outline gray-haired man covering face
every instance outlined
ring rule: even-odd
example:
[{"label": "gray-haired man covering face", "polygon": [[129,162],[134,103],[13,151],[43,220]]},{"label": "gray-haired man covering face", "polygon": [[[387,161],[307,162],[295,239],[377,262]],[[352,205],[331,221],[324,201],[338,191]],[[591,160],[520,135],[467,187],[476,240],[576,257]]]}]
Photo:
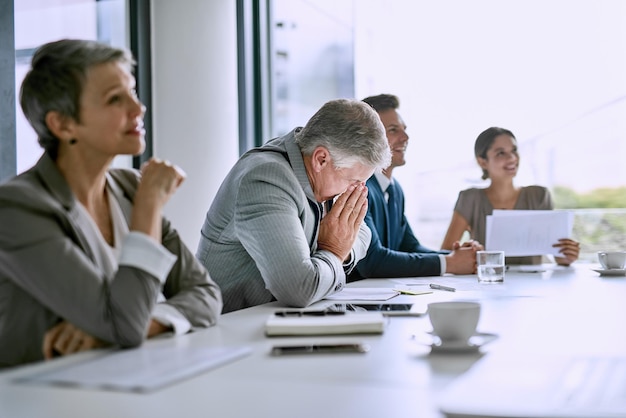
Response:
[{"label": "gray-haired man covering face", "polygon": [[345,284],[346,276],[366,253],[372,235],[363,220],[367,211],[367,188],[364,183],[374,171],[390,165],[390,152],[383,126],[376,112],[367,104],[354,100],[339,99],[326,103],[305,125],[244,154],[228,174],[207,214],[202,230],[197,256],[220,286],[224,299],[224,313],[276,300],[287,306],[304,307],[342,289]]}]

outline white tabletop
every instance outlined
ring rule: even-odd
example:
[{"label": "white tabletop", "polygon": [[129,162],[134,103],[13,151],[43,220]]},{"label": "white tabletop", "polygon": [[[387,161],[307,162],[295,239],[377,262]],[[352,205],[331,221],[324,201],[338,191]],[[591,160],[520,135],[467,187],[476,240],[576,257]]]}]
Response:
[{"label": "white tabletop", "polygon": [[[22,418],[43,417],[237,417],[441,417],[437,407],[437,396],[455,378],[467,370],[480,358],[498,352],[513,356],[527,356],[589,354],[626,354],[626,328],[622,323],[626,315],[626,277],[601,277],[591,269],[598,266],[581,264],[571,268],[557,268],[538,273],[508,271],[504,284],[477,285],[476,276],[451,276],[415,279],[426,283],[440,283],[457,287],[457,292],[435,291],[431,294],[415,296],[402,295],[393,299],[393,303],[408,302],[427,303],[431,301],[448,299],[479,300],[483,306],[478,331],[498,334],[499,338],[472,354],[433,354],[423,338],[431,328],[428,317],[391,317],[383,335],[357,336],[268,338],[263,333],[263,323],[278,305],[269,304],[224,315],[216,327],[183,336],[145,343],[177,346],[247,346],[253,352],[244,358],[151,393],[143,394],[22,383],[16,382],[17,378],[60,368],[101,355],[101,352],[85,353],[0,373],[0,417]],[[283,343],[361,341],[371,345],[367,354],[325,354],[273,357],[269,355],[272,346]],[[351,284],[360,287],[398,287],[402,283],[389,279],[371,279]],[[426,290],[427,285],[415,285],[411,288]]]}]

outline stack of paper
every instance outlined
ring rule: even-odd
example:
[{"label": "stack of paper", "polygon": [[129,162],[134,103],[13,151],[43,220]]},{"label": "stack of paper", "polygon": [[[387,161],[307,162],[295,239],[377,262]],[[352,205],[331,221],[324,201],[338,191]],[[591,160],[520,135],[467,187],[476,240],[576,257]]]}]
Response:
[{"label": "stack of paper", "polygon": [[486,217],[486,236],[485,249],[490,250],[503,250],[506,256],[529,256],[551,254],[559,256],[559,248],[553,248],[553,244],[557,243],[559,239],[571,237],[574,217],[572,211],[544,210],[494,210],[492,215]]},{"label": "stack of paper", "polygon": [[342,315],[328,315],[318,316],[314,315],[292,316],[283,317],[273,314],[267,320],[265,326],[265,331],[267,336],[287,336],[320,335],[361,334],[380,334],[384,331],[385,318],[381,312],[363,312],[355,313],[347,312]]}]

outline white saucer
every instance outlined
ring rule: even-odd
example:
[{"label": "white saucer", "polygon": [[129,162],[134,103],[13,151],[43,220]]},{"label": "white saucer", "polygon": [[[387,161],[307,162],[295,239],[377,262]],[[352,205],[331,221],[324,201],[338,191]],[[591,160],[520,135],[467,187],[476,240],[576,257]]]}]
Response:
[{"label": "white saucer", "polygon": [[597,272],[602,276],[626,276],[626,269],[591,269],[596,272]]},{"label": "white saucer", "polygon": [[467,353],[476,352],[483,346],[494,340],[498,337],[497,334],[477,332],[466,342],[442,343],[439,337],[431,332],[427,332],[430,338],[430,342],[426,345],[430,345],[433,353]]}]

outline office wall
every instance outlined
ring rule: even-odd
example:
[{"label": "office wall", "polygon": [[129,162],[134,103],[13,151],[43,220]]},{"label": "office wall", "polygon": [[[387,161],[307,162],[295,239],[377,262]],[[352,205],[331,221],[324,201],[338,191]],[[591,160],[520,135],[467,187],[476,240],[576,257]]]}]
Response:
[{"label": "office wall", "polygon": [[165,208],[165,214],[174,224],[189,247],[195,252],[199,237],[199,231],[207,210],[227,172],[238,158],[237,79],[236,40],[236,2],[229,0],[152,0],[152,26],[154,149],[155,156],[169,160],[181,166],[187,174],[187,179]]}]

